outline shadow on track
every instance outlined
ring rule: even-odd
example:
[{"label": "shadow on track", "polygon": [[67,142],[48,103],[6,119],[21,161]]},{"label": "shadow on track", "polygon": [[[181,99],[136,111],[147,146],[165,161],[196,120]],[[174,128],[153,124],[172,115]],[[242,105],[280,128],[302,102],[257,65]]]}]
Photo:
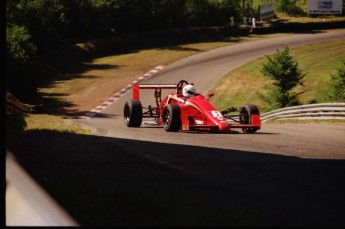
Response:
[{"label": "shadow on track", "polygon": [[7,145],[23,168],[79,223],[85,226],[148,226],[282,226],[344,226],[345,187],[343,182],[345,175],[345,160],[335,160],[306,159],[245,151],[168,144],[95,136],[70,134],[47,131],[30,131],[7,139]]}]

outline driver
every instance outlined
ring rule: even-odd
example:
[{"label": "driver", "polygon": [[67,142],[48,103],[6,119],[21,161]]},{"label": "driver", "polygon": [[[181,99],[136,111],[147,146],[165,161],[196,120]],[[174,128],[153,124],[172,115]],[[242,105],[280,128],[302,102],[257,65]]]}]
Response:
[{"label": "driver", "polygon": [[182,91],[183,96],[187,98],[193,97],[197,95],[196,90],[194,86],[195,85],[190,84],[185,86],[184,87]]}]

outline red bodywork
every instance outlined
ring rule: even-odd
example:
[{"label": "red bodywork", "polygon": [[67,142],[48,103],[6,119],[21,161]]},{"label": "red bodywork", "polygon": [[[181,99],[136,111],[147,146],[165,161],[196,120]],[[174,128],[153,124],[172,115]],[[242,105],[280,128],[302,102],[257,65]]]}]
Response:
[{"label": "red bodywork", "polygon": [[[251,128],[256,130],[261,128],[260,114],[251,114],[249,124],[244,124],[240,122],[240,115],[228,115],[224,116],[223,113],[216,108],[210,103],[209,99],[200,94],[190,98],[186,98],[181,94],[177,92],[177,85],[173,84],[162,84],[158,85],[148,84],[133,84],[133,99],[140,101],[140,90],[147,89],[155,90],[154,94],[156,101],[156,106],[154,107],[148,106],[148,112],[143,112],[143,118],[155,118],[158,125],[163,125],[162,115],[164,107],[168,104],[176,104],[180,107],[181,130],[205,130],[228,131],[232,128]],[[175,89],[175,90],[162,100],[161,97],[161,89]]]}]

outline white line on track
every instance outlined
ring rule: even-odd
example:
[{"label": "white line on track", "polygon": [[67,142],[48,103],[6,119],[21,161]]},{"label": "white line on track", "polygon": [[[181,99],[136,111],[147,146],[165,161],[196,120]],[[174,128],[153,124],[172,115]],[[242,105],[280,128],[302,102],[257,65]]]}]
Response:
[{"label": "white line on track", "polygon": [[157,73],[165,67],[162,65],[160,65],[158,66],[141,76],[136,80],[135,80],[124,88],[118,92],[116,93],[107,100],[100,105],[93,109],[89,112],[82,116],[79,116],[80,119],[89,119],[95,116],[102,111],[114,103],[122,96],[128,92],[132,87],[133,82],[134,83],[138,83],[153,76],[153,75]]}]

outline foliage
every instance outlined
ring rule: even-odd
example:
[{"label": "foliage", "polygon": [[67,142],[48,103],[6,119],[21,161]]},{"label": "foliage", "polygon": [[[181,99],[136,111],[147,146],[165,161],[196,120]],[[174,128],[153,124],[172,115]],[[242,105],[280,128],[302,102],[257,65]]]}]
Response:
[{"label": "foliage", "polygon": [[6,29],[6,33],[7,53],[7,57],[10,63],[15,64],[24,64],[31,65],[35,62],[33,60],[36,55],[36,46],[30,41],[31,37],[26,27],[22,26],[14,25],[9,25]]},{"label": "foliage", "polygon": [[26,90],[31,91],[34,87],[35,77],[30,77],[27,72],[33,73],[37,71],[37,67],[38,58],[36,54],[36,46],[32,43],[30,35],[26,27],[22,26],[14,25],[9,24],[6,29],[6,42],[7,46],[6,61],[6,75],[7,79],[6,84],[6,89],[11,91],[19,96],[25,94]]},{"label": "foliage", "polygon": [[269,56],[266,56],[268,62],[264,63],[261,72],[265,75],[273,79],[272,85],[268,85],[267,88],[269,91],[268,96],[261,94],[259,95],[264,101],[269,103],[274,108],[282,108],[288,106],[299,105],[298,97],[298,93],[292,91],[295,87],[299,85],[303,86],[303,79],[306,74],[302,73],[298,63],[290,53],[289,46],[285,45],[282,51],[277,50],[273,57]]},{"label": "foliage", "polygon": [[38,52],[42,49],[48,48],[50,45],[54,45],[63,40],[62,36],[66,30],[67,22],[65,16],[65,9],[61,3],[60,5],[60,1],[54,0],[10,0],[12,1],[7,1],[6,10],[7,19],[8,23],[26,27],[28,31],[32,38],[32,42],[38,47]]},{"label": "foliage", "polygon": [[[276,0],[277,6],[277,11],[279,11],[287,14],[293,16],[299,16],[306,15],[306,14],[303,9],[299,6],[298,2],[302,2],[300,1],[302,0]],[[307,3],[304,1],[303,0],[304,4],[302,5],[304,5]]]},{"label": "foliage", "polygon": [[254,2],[258,2],[259,1],[249,0],[242,0],[242,5],[241,3],[242,9],[242,14],[243,16],[252,17],[257,17],[257,13],[258,5],[256,4],[254,4]]},{"label": "foliage", "polygon": [[[86,0],[82,1],[76,0],[12,0],[7,2],[6,9],[6,16],[9,23],[26,27],[32,37],[34,44],[38,47],[38,51],[44,50],[48,47],[60,44],[71,43],[78,41],[105,36],[109,36],[112,28],[121,33],[156,30],[192,26],[204,26],[225,25],[228,21],[231,14],[236,18],[240,18],[241,7],[239,1],[233,0]],[[247,1],[246,3],[248,10],[254,1]]]},{"label": "foliage", "polygon": [[331,75],[332,80],[331,80],[326,89],[323,90],[322,93],[325,100],[331,102],[344,102],[345,100],[345,60],[343,60],[342,65],[337,69],[337,73]]}]

